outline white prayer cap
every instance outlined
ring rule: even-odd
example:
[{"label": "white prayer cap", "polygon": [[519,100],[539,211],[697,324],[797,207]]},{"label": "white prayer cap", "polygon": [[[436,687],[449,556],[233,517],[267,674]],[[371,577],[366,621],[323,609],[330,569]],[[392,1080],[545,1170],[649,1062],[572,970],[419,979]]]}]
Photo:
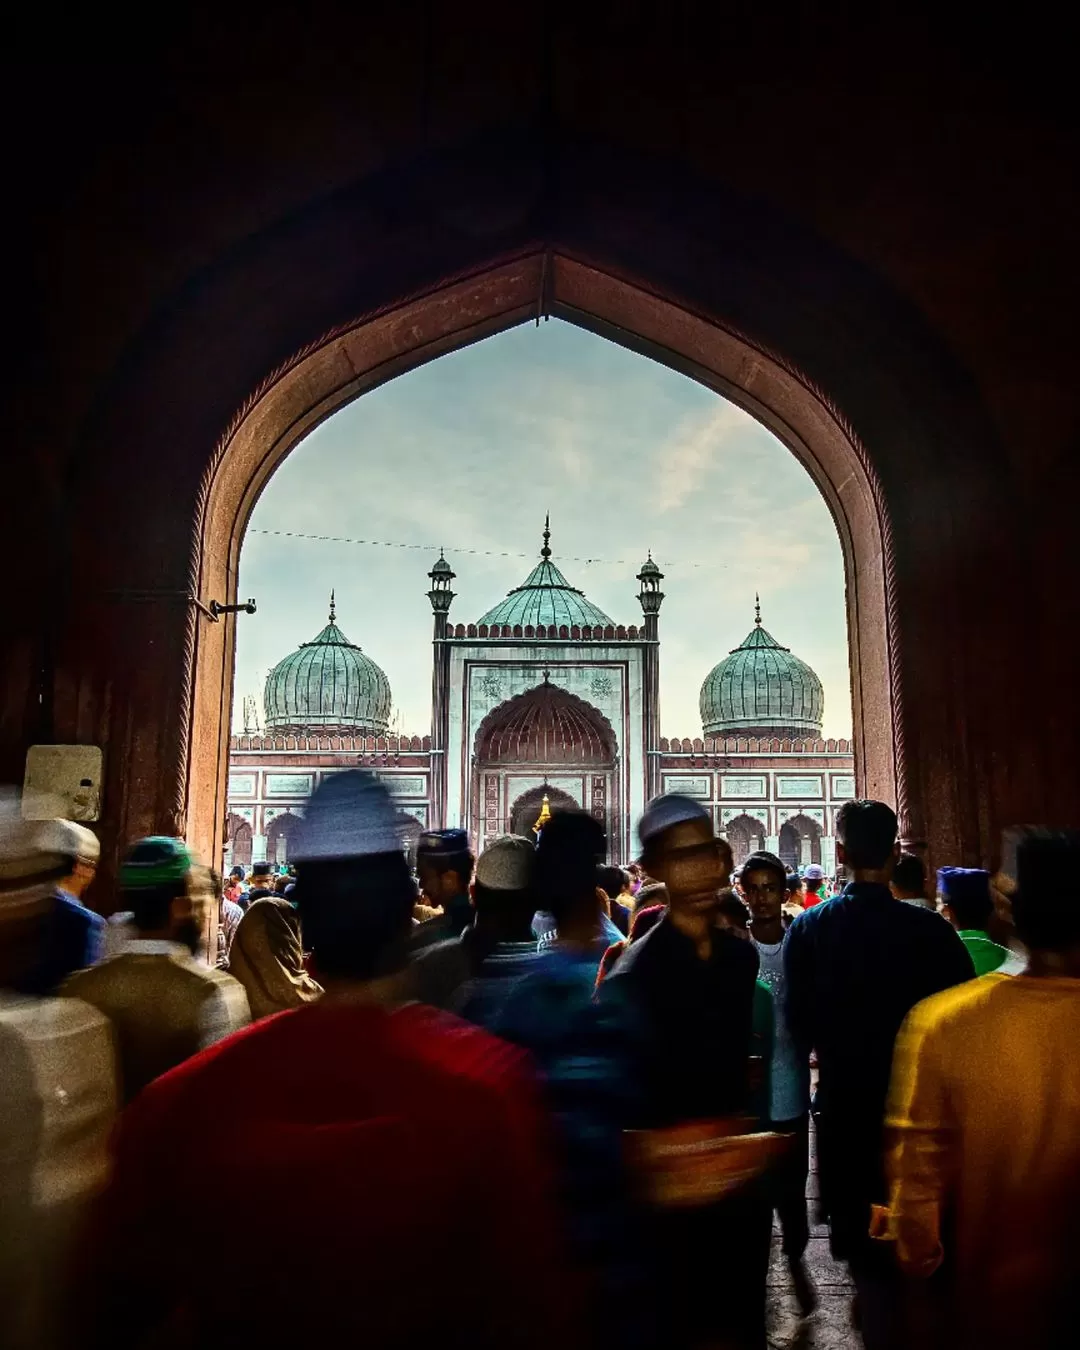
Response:
[{"label": "white prayer cap", "polygon": [[481,854],[476,864],[475,879],[477,883],[493,891],[525,891],[532,885],[536,863],[536,849],[534,844],[525,837],[511,834],[504,834],[492,839]]},{"label": "white prayer cap", "polygon": [[326,777],[308,802],[305,814],[296,832],[295,846],[290,840],[290,857],[298,862],[332,860],[401,852],[404,823],[385,786],[371,773],[361,770],[351,770]]},{"label": "white prayer cap", "polygon": [[73,822],[61,819],[27,820],[22,817],[14,793],[8,791],[0,801],[0,885],[19,885],[58,872],[74,859],[96,863],[100,854],[99,842],[92,832]]},{"label": "white prayer cap", "polygon": [[712,826],[712,818],[707,808],[699,802],[691,798],[677,794],[664,794],[653,799],[647,806],[638,824],[638,836],[643,846],[648,842],[676,825],[692,821],[704,820]]}]

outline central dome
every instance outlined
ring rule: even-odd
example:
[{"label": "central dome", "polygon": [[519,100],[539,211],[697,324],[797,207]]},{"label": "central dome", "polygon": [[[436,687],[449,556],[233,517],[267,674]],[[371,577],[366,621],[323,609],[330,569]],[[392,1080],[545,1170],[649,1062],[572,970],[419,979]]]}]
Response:
[{"label": "central dome", "polygon": [[478,624],[493,625],[606,627],[614,623],[604,612],[587,600],[582,591],[571,586],[561,572],[551,561],[549,523],[546,519],[541,560],[521,585],[508,593],[506,598],[482,616]]},{"label": "central dome", "polygon": [[379,666],[347,639],[336,623],[333,594],[328,625],[310,642],[306,643],[276,665],[267,677],[264,694],[264,726],[268,732],[303,734],[307,732],[386,733],[391,711],[391,691],[386,675]]},{"label": "central dome", "polygon": [[758,607],[754,627],[745,640],[709,673],[700,692],[700,709],[704,734],[795,737],[820,736],[823,716],[823,689],[819,678],[809,666],[782,646],[762,627]]}]

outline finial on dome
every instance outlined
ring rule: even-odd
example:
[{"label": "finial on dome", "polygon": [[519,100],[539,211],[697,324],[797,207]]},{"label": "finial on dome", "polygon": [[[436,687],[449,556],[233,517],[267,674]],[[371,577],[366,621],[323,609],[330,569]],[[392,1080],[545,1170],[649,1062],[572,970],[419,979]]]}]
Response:
[{"label": "finial on dome", "polygon": [[335,590],[332,588],[330,600],[329,623],[336,623]]},{"label": "finial on dome", "polygon": [[543,684],[545,685],[549,684],[550,676],[550,670],[543,670]]},{"label": "finial on dome", "polygon": [[755,624],[759,627],[761,624],[760,601],[759,594],[755,593]]},{"label": "finial on dome", "polygon": [[544,543],[541,552],[541,556],[546,559],[551,557],[551,551],[549,546],[550,534],[550,513],[548,512],[545,517],[545,525],[543,535]]}]

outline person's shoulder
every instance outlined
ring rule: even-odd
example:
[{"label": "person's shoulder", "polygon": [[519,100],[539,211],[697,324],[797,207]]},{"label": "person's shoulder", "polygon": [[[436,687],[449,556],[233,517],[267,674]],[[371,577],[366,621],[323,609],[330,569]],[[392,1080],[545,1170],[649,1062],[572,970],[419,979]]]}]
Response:
[{"label": "person's shoulder", "polygon": [[987,1005],[996,999],[999,986],[1010,978],[995,973],[972,979],[950,987],[921,1000],[908,1014],[907,1031],[921,1036],[947,1034],[959,1027],[965,1028],[973,1022],[977,1024],[983,1019]]},{"label": "person's shoulder", "polygon": [[62,995],[43,998],[20,998],[0,1003],[0,1029],[35,1040],[49,1040],[56,1037],[100,1034],[108,1039],[111,1035],[108,1019],[94,1006],[69,990],[70,980],[63,985]]},{"label": "person's shoulder", "polygon": [[396,1050],[424,1066],[434,1078],[490,1090],[511,1079],[518,1079],[527,1069],[528,1060],[521,1050],[494,1036],[485,1030],[454,1015],[422,1004],[409,1004],[395,1012],[389,1019],[389,1030]]},{"label": "person's shoulder", "polygon": [[106,920],[95,911],[90,909],[74,896],[61,889],[56,892],[55,901],[58,908],[69,921],[79,924],[82,928],[104,931],[106,927]]}]

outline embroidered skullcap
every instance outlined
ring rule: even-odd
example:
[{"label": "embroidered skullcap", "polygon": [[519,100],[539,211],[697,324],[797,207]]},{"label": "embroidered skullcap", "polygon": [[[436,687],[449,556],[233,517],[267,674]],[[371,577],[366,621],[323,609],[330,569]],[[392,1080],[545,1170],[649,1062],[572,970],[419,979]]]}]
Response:
[{"label": "embroidered skullcap", "polygon": [[124,891],[139,890],[185,881],[192,868],[193,860],[190,851],[182,840],[166,836],[151,836],[140,840],[129,850],[121,865],[119,876],[120,889]]},{"label": "embroidered skullcap", "polygon": [[357,769],[335,774],[324,779],[310,799],[300,825],[295,832],[295,846],[290,839],[290,859],[297,862],[325,861],[400,852],[402,848],[403,822],[385,785],[369,772]]},{"label": "embroidered skullcap", "polygon": [[459,827],[450,829],[426,831],[420,835],[417,847],[417,855],[432,858],[456,856],[469,851],[469,841],[467,832]]},{"label": "embroidered skullcap", "polygon": [[476,865],[475,879],[478,884],[494,891],[526,891],[533,883],[536,864],[536,848],[532,842],[524,837],[511,834],[505,834],[492,839],[481,854]]}]

